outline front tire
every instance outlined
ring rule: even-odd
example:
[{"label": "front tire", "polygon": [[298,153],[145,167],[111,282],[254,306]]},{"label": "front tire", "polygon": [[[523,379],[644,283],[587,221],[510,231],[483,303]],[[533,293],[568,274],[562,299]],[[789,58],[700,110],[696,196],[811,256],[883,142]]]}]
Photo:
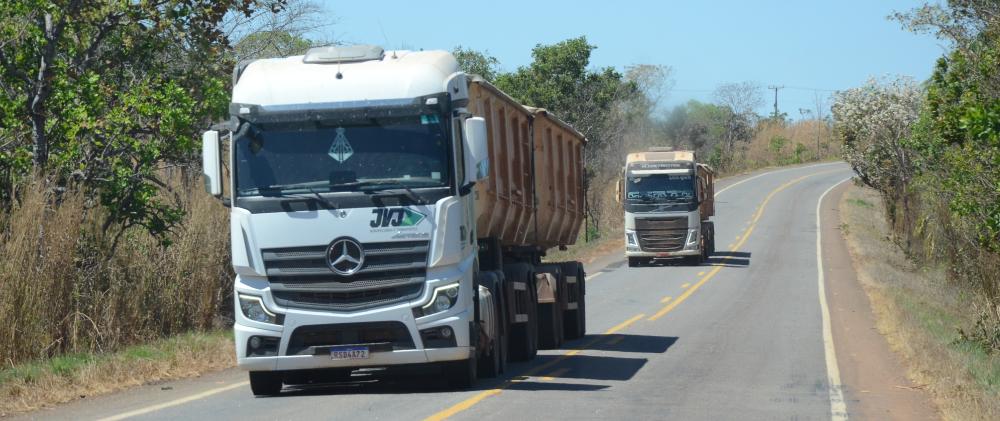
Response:
[{"label": "front tire", "polygon": [[652,262],[652,258],[640,257],[628,257],[628,267],[640,267],[648,265]]},{"label": "front tire", "polygon": [[271,371],[252,371],[248,373],[252,393],[256,396],[272,396],[280,394],[283,384],[283,376],[281,372]]},{"label": "front tire", "polygon": [[474,353],[469,359],[446,363],[445,372],[450,387],[457,389],[468,389],[474,386],[478,378],[478,363]]},{"label": "front tire", "polygon": [[500,375],[504,368],[504,361],[506,357],[505,348],[505,341],[503,325],[504,321],[504,309],[502,297],[500,294],[500,283],[495,272],[486,272],[481,275],[480,285],[487,287],[494,298],[494,331],[487,334],[490,339],[489,351],[479,362],[479,370],[484,378],[491,378]]}]

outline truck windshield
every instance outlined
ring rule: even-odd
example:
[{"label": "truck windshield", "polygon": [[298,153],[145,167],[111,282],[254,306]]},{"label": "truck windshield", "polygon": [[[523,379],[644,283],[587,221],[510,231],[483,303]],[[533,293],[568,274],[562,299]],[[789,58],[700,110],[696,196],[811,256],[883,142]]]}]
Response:
[{"label": "truck windshield", "polygon": [[383,189],[441,187],[450,186],[448,125],[437,114],[389,118],[369,119],[362,123],[335,125],[322,125],[315,122],[288,124],[271,127],[254,126],[243,136],[237,137],[235,141],[236,190],[239,196],[278,195],[285,193],[363,191]]},{"label": "truck windshield", "polygon": [[627,179],[626,194],[626,200],[636,203],[688,203],[693,201],[695,196],[693,176],[689,174],[651,174],[641,176],[629,175]]}]

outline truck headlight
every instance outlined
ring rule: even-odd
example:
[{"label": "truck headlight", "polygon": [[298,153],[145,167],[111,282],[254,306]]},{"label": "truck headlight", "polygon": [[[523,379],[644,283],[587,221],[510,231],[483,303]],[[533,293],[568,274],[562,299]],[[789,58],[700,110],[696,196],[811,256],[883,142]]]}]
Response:
[{"label": "truck headlight", "polygon": [[456,304],[459,294],[459,288],[460,284],[458,282],[451,284],[436,288],[433,293],[430,302],[426,305],[422,307],[413,309],[414,317],[417,318],[439,313],[449,310]]},{"label": "truck headlight", "polygon": [[693,246],[697,243],[698,239],[698,229],[689,229],[689,231],[686,242],[686,246],[689,247]]},{"label": "truck headlight", "polygon": [[638,245],[635,232],[628,232],[627,230],[626,235],[626,241],[628,245],[638,246],[636,245]]},{"label": "truck headlight", "polygon": [[276,314],[268,310],[264,305],[262,298],[258,296],[239,294],[238,297],[242,313],[247,319],[259,322],[279,325],[283,323],[284,316]]}]

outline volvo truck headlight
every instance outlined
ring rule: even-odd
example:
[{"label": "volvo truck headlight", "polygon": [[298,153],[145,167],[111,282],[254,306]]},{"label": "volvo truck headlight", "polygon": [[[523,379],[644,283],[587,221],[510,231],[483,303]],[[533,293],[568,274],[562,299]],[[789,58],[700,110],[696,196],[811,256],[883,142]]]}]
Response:
[{"label": "volvo truck headlight", "polygon": [[627,231],[626,234],[626,241],[628,245],[638,246],[636,235],[635,232],[631,232]]},{"label": "volvo truck headlight", "polygon": [[689,247],[695,246],[698,240],[698,229],[689,229],[689,231],[686,242],[686,246]]},{"label": "volvo truck headlight", "polygon": [[452,308],[457,301],[459,294],[459,283],[453,283],[435,289],[430,302],[426,305],[422,307],[413,309],[414,317],[417,318],[439,313],[446,311]]},{"label": "volvo truck headlight", "polygon": [[262,299],[258,296],[239,294],[238,296],[242,313],[247,319],[263,323],[276,324],[283,324],[283,317],[270,311],[265,307]]}]

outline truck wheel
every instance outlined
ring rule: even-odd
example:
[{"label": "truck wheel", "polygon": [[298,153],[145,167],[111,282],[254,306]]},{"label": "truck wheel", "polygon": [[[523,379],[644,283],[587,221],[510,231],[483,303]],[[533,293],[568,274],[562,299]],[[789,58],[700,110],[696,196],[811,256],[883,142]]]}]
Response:
[{"label": "truck wheel", "polygon": [[549,264],[536,267],[539,272],[548,273],[552,275],[556,280],[555,303],[539,304],[539,344],[541,349],[556,349],[562,346],[565,338],[564,333],[564,322],[563,322],[567,299],[567,285],[565,276],[560,265],[556,264]]},{"label": "truck wheel", "polygon": [[628,267],[639,267],[647,265],[651,262],[651,259],[642,257],[628,257]]},{"label": "truck wheel", "polygon": [[714,222],[706,222],[707,229],[708,233],[706,242],[707,246],[706,248],[707,250],[706,257],[709,257],[715,253],[715,237]]},{"label": "truck wheel", "polygon": [[458,389],[467,389],[473,387],[478,379],[478,375],[477,371],[478,363],[474,353],[469,359],[450,362],[446,363],[445,372],[449,386]]},{"label": "truck wheel", "polygon": [[500,330],[500,335],[501,341],[499,345],[499,372],[504,373],[507,369],[507,363],[510,358],[510,344],[511,326],[507,317],[509,311],[511,311],[507,301],[507,297],[503,296],[505,278],[502,271],[496,270],[492,272],[497,276],[498,281],[497,286],[497,290],[500,295],[499,303],[500,303],[498,316],[498,327]]},{"label": "truck wheel", "polygon": [[548,303],[544,304],[539,304],[539,344],[541,349],[555,349],[559,347],[562,334],[560,313],[557,307],[554,303]]},{"label": "truck wheel", "polygon": [[480,284],[488,288],[493,296],[493,300],[495,305],[493,309],[494,315],[493,331],[488,332],[489,342],[489,349],[479,361],[479,370],[484,378],[490,378],[498,376],[503,369],[502,362],[505,357],[502,352],[504,340],[502,326],[504,313],[497,275],[492,272],[482,272],[480,279]]},{"label": "truck wheel", "polygon": [[283,386],[282,382],[283,376],[281,372],[273,371],[252,371],[248,373],[252,393],[256,396],[273,396],[279,394]]},{"label": "truck wheel", "polygon": [[[567,340],[580,338],[584,336],[586,331],[585,294],[585,273],[582,264],[574,261],[562,263],[564,273],[567,278],[568,294],[570,298],[570,303],[576,303],[576,309],[568,309],[564,314],[564,327],[565,337]],[[568,277],[575,277],[576,282],[571,285],[568,281]]]},{"label": "truck wheel", "polygon": [[[508,348],[511,361],[526,361],[534,358],[537,352],[537,332],[538,328],[537,295],[534,280],[534,271],[531,265],[523,263],[504,265],[504,272],[505,282],[523,282],[527,285],[525,293],[526,308],[524,310],[527,317],[527,321],[510,325],[508,340],[509,344]],[[507,298],[506,304],[509,312],[515,312],[518,308],[516,296],[512,295]]]}]

